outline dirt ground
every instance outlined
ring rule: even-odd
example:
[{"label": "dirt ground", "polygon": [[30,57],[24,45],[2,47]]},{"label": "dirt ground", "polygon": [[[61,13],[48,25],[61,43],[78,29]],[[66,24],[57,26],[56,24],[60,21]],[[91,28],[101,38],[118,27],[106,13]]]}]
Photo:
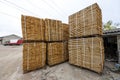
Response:
[{"label": "dirt ground", "polygon": [[71,65],[67,62],[51,67],[47,67],[46,69],[41,69],[24,74],[23,75],[22,68],[22,46],[4,46],[0,45],[0,80],[120,80],[120,73],[115,73],[110,71],[108,67],[113,67],[114,63],[107,62],[105,63],[105,67],[102,75],[100,75],[96,73],[89,70],[78,68],[80,67],[73,66]]}]

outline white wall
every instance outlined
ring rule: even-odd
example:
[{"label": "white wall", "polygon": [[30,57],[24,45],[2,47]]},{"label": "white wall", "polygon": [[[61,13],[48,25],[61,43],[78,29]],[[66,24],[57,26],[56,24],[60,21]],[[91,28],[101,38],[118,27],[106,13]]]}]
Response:
[{"label": "white wall", "polygon": [[119,57],[118,55],[119,60],[118,61],[120,65],[120,35],[117,36],[117,41],[118,53]]}]

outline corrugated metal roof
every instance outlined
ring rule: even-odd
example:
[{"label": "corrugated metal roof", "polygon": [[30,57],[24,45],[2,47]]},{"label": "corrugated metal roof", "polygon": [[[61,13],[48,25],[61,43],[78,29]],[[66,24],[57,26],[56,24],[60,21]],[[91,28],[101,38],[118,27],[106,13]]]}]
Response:
[{"label": "corrugated metal roof", "polygon": [[120,28],[115,28],[117,29],[107,30],[103,31],[104,34],[111,33],[113,33],[120,32]]},{"label": "corrugated metal roof", "polygon": [[107,30],[103,31],[103,35],[120,35],[120,28],[115,28],[117,29]]}]

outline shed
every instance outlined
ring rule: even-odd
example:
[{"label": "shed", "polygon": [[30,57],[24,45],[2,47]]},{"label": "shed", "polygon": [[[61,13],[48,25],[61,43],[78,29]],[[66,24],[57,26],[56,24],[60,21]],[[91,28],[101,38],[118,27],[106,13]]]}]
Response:
[{"label": "shed", "polygon": [[117,29],[108,30],[104,31],[103,34],[104,43],[105,51],[105,57],[106,59],[110,59],[114,61],[118,61],[116,62],[120,63],[120,28],[115,28]]},{"label": "shed", "polygon": [[0,37],[0,44],[2,44],[2,38],[4,37]]},{"label": "shed", "polygon": [[1,40],[1,43],[4,44],[7,42],[8,42],[13,39],[21,39],[21,37],[17,35],[14,34],[10,34],[12,35],[3,36]]}]

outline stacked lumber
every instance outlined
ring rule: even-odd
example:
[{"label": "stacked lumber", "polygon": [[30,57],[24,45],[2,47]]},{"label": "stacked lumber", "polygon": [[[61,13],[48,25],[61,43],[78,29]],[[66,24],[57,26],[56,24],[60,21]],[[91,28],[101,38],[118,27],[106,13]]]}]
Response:
[{"label": "stacked lumber", "polygon": [[69,38],[69,25],[64,23],[62,23],[63,29],[63,40],[68,40]]},{"label": "stacked lumber", "polygon": [[48,41],[60,41],[68,39],[69,36],[68,31],[68,24],[65,24],[58,20],[49,19],[45,19],[45,40]]},{"label": "stacked lumber", "polygon": [[53,43],[48,43],[48,50],[47,54],[48,62],[47,62],[49,66],[51,66],[57,64],[58,64],[67,60],[68,58],[67,47],[67,43],[65,42],[55,42]]},{"label": "stacked lumber", "polygon": [[22,24],[22,28],[23,40],[44,40],[45,31],[45,27],[44,20],[39,18],[28,16],[24,16],[23,14],[21,18]]},{"label": "stacked lumber", "polygon": [[43,43],[41,43],[37,42],[39,43],[33,42],[35,43],[24,43],[23,46],[23,72],[25,73],[29,71],[35,70],[43,67],[46,65],[46,43],[41,42]]},{"label": "stacked lumber", "polygon": [[84,9],[79,11],[80,12],[77,12],[69,16],[69,21],[70,29],[69,27],[70,32],[70,36],[68,37],[79,37],[83,36],[98,35],[102,35],[102,17],[101,10],[97,4],[98,3],[96,3],[92,5],[87,7],[87,8]]},{"label": "stacked lumber", "polygon": [[69,23],[70,27],[69,30],[69,34],[70,40],[68,42],[69,59],[69,63],[75,65],[89,69],[99,73],[101,73],[103,69],[104,59],[104,50],[102,36],[101,38],[102,32],[102,19],[101,10],[97,4],[96,3],[80,11],[69,16]]},{"label": "stacked lumber", "polygon": [[22,20],[22,28],[23,40],[37,40],[41,41],[39,40],[44,41],[57,41],[68,40],[69,35],[68,30],[68,24],[62,23],[60,20],[46,19],[45,20],[38,18],[30,16],[26,16],[22,15],[21,22]]},{"label": "stacked lumber", "polygon": [[101,73],[102,69],[103,71],[104,58],[104,54],[103,41],[101,37],[93,37],[89,38],[85,38],[73,39],[69,40],[69,44],[68,42],[69,46],[68,45],[69,49],[69,63],[72,64],[82,67],[84,67],[97,72],[100,73]]},{"label": "stacked lumber", "polygon": [[[60,63],[65,61],[68,60],[68,51],[67,42],[69,35],[68,28],[68,24],[62,23],[60,20],[46,19],[45,20],[38,18],[35,17],[22,15],[21,19],[22,25],[22,31],[24,43],[23,46],[23,71],[24,73],[29,71],[44,67],[46,63],[47,60],[48,60],[49,65],[52,65]],[[46,53],[48,53],[48,56],[46,56]],[[48,48],[46,44],[50,45],[48,46]],[[51,47],[49,46],[52,45]],[[47,57],[48,59],[46,60]],[[54,52],[51,52],[52,51]]]},{"label": "stacked lumber", "polygon": [[68,51],[67,42],[64,42],[68,40],[69,36],[68,28],[68,24],[62,23],[61,21],[57,20],[49,19],[45,19],[45,41],[47,41],[47,46],[48,44],[47,51],[47,61],[48,65],[52,66],[53,65],[58,64],[67,60],[68,60],[68,53],[67,55]]}]

